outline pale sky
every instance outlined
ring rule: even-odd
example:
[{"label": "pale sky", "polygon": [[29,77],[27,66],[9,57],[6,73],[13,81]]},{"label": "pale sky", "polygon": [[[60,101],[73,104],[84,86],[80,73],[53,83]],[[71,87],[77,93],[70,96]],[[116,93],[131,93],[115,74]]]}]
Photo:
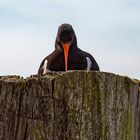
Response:
[{"label": "pale sky", "polygon": [[72,25],[75,31],[77,37],[78,43],[78,47],[85,51],[89,52],[94,56],[100,67],[101,71],[109,72],[122,75],[126,75],[132,78],[140,79],[140,0],[70,0],[71,1],[63,0],[0,0],[0,70],[0,75],[18,75],[26,77],[37,73],[39,65],[44,57],[51,53],[54,49],[54,44],[58,27],[61,23],[68,23]]}]

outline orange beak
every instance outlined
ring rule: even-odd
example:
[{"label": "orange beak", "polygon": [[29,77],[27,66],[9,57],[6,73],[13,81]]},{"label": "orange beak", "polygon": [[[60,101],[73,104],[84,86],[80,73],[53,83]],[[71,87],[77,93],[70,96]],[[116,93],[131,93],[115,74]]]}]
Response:
[{"label": "orange beak", "polygon": [[67,72],[68,68],[68,55],[70,44],[68,43],[64,43],[63,46],[64,51],[65,63],[65,69]]}]

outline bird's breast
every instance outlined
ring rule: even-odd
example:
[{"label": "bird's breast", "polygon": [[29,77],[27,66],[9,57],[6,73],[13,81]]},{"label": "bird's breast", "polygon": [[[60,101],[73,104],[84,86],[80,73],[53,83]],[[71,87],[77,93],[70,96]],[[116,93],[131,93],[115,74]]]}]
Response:
[{"label": "bird's breast", "polygon": [[[87,61],[84,56],[79,53],[75,52],[70,52],[68,58],[68,70],[85,70],[87,66]],[[50,70],[55,71],[65,71],[65,61],[63,52],[57,56],[52,63],[49,68]]]},{"label": "bird's breast", "polygon": [[64,56],[61,52],[61,54],[57,56],[51,64],[49,68],[51,71],[65,71],[65,63]]},{"label": "bird's breast", "polygon": [[81,55],[77,53],[73,53],[69,55],[69,61],[68,59],[69,67],[68,65],[69,70],[85,70],[86,65],[86,61],[84,57]]}]

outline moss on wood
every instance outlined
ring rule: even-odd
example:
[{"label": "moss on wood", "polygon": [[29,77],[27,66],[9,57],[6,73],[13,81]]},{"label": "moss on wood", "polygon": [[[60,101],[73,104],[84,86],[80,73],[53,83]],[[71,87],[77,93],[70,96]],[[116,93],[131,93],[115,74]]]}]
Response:
[{"label": "moss on wood", "polygon": [[34,75],[25,79],[18,76],[5,76],[0,77],[0,139],[5,140],[75,140],[140,140],[140,100],[139,81],[130,79],[130,78],[109,73],[99,72],[73,71],[65,73],[59,73],[53,72],[43,76]]}]

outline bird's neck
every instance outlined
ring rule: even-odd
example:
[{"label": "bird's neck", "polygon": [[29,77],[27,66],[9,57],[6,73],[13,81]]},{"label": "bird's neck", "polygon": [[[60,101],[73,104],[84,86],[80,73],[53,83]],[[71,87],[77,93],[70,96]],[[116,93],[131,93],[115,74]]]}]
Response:
[{"label": "bird's neck", "polygon": [[79,49],[78,48],[77,44],[72,43],[70,46],[69,51],[75,50]]}]

